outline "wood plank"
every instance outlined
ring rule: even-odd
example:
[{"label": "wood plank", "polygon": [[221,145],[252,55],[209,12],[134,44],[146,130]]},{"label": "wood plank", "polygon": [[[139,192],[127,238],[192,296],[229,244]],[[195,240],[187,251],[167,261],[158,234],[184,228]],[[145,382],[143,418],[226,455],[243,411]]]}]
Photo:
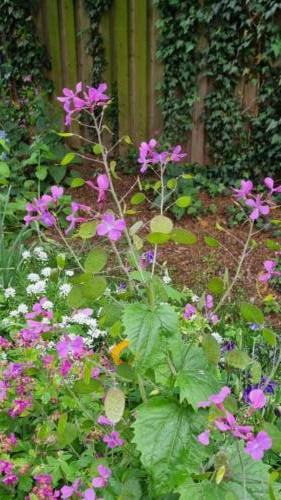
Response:
[{"label": "wood plank", "polygon": [[147,138],[147,118],[148,114],[147,105],[147,72],[148,60],[147,58],[148,52],[147,33],[148,35],[147,24],[147,16],[148,12],[147,7],[147,0],[131,0],[131,19],[132,35],[131,39],[133,51],[132,70],[132,78],[130,79],[133,84],[132,94],[133,102],[131,102],[131,106],[133,121],[133,132],[135,141],[140,142]]},{"label": "wood plank", "polygon": [[114,82],[113,71],[113,62],[112,51],[113,41],[112,18],[112,11],[106,11],[103,16],[101,21],[100,30],[103,39],[105,60],[106,62],[105,69],[103,75],[103,80],[107,83],[110,91]]},{"label": "wood plank", "polygon": [[148,70],[147,74],[148,84],[148,93],[147,97],[148,103],[148,136],[151,137],[158,136],[163,126],[163,119],[160,107],[157,102],[160,93],[157,88],[163,77],[163,67],[156,57],[157,46],[157,42],[159,34],[156,25],[159,14],[156,8],[151,1],[148,1]]},{"label": "wood plank", "polygon": [[116,57],[116,71],[118,95],[119,117],[119,136],[130,134],[130,116],[129,93],[129,72],[128,55],[129,57],[128,48],[128,0],[115,0],[114,9],[114,38]]},{"label": "wood plank", "polygon": [[76,31],[74,13],[74,5],[73,0],[59,0],[60,20],[61,31],[62,49],[61,55],[63,62],[63,82],[65,87],[73,88],[77,82],[77,68],[76,45]]},{"label": "wood plank", "polygon": [[76,52],[77,54],[77,81],[82,81],[84,84],[89,85],[91,84],[91,78],[93,62],[91,55],[87,53],[87,45],[90,39],[90,19],[85,9],[84,4],[84,0],[77,0],[75,3],[76,36],[76,40],[77,48]]},{"label": "wood plank", "polygon": [[56,95],[60,95],[63,84],[62,83],[62,71],[61,52],[60,33],[59,20],[58,5],[57,0],[46,0],[44,3],[44,8],[46,17],[45,22],[48,28],[46,31],[47,35],[46,39],[46,43],[48,51],[52,66],[50,76],[54,83]]},{"label": "wood plank", "polygon": [[191,163],[197,163],[201,165],[205,164],[205,128],[204,123],[202,120],[202,115],[204,108],[204,99],[207,93],[208,85],[207,78],[199,75],[198,82],[198,100],[195,102],[193,112],[193,127],[191,135]]}]

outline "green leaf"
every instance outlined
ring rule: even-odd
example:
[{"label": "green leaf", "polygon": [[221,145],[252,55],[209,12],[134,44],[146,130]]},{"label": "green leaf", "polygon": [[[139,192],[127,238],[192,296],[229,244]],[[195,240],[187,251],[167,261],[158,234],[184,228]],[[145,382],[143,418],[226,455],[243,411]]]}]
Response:
[{"label": "green leaf", "polygon": [[192,405],[194,409],[197,409],[197,405],[200,401],[207,400],[210,395],[217,392],[219,388],[218,382],[211,369],[208,365],[207,359],[202,349],[196,346],[188,346],[183,349],[181,366],[177,369],[176,386],[180,388],[180,400],[182,401],[185,399]]},{"label": "green leaf", "polygon": [[94,300],[100,297],[104,292],[107,286],[107,282],[105,278],[102,276],[95,276],[92,281],[86,283],[81,287],[82,289],[82,294],[84,298],[90,299]]},{"label": "green leaf", "polygon": [[139,192],[137,193],[136,193],[131,197],[130,202],[132,205],[136,205],[141,204],[144,200],[145,202],[145,197],[144,193]]},{"label": "green leaf", "polygon": [[276,241],[271,239],[267,239],[266,242],[266,247],[271,250],[276,251],[277,251],[281,250],[281,244]]},{"label": "green leaf", "polygon": [[89,253],[85,261],[84,266],[86,273],[96,273],[101,271],[105,266],[107,262],[107,257],[108,259],[107,253],[101,249],[97,248],[96,248]]},{"label": "green leaf", "polygon": [[197,241],[197,236],[193,233],[190,231],[183,229],[179,228],[175,228],[171,234],[171,239],[176,243],[183,245],[192,245],[196,243]]},{"label": "green leaf", "polygon": [[105,397],[104,403],[105,411],[105,415],[115,424],[119,422],[122,418],[124,412],[125,406],[125,396],[123,391],[116,387],[114,387],[109,389]]},{"label": "green leaf", "polygon": [[92,221],[83,223],[79,226],[79,230],[77,234],[80,238],[84,239],[88,239],[93,237],[96,233],[97,222],[95,221]]},{"label": "green leaf", "polygon": [[64,269],[66,261],[66,255],[64,253],[60,253],[56,255],[56,262],[59,269],[62,270]]},{"label": "green leaf", "polygon": [[132,138],[131,140],[130,136],[126,135],[123,137],[124,142],[129,145],[133,144],[132,143]]},{"label": "green leaf", "polygon": [[273,424],[268,422],[263,422],[263,430],[264,430],[268,433],[272,440],[272,450],[276,452],[277,453],[281,453],[281,433],[279,429]]},{"label": "green leaf", "polygon": [[73,133],[67,132],[56,132],[57,134],[58,135],[62,137],[70,137],[74,135]]},{"label": "green leaf", "polygon": [[262,372],[261,366],[259,362],[255,361],[251,366],[250,369],[251,373],[251,377],[253,384],[257,384],[259,383],[261,378]]},{"label": "green leaf", "polygon": [[136,362],[140,367],[149,366],[150,362],[153,357],[154,350],[157,346],[161,331],[171,332],[171,334],[178,331],[178,316],[174,309],[169,304],[159,304],[153,311],[145,304],[135,303],[125,306],[123,317],[123,322],[125,329],[125,335],[129,341],[129,349],[135,354]]},{"label": "green leaf", "polygon": [[64,177],[66,173],[66,167],[60,167],[53,165],[55,166],[50,166],[48,167],[48,171],[50,175],[54,180],[58,185],[62,180]]},{"label": "green leaf", "polygon": [[176,188],[177,184],[177,180],[176,178],[172,178],[168,180],[167,183],[167,188],[173,190]]},{"label": "green leaf", "polygon": [[76,154],[72,152],[70,152],[66,154],[62,159],[60,163],[63,166],[65,166],[69,164],[73,161],[76,156]]},{"label": "green leaf", "polygon": [[0,161],[0,178],[8,178],[10,175],[10,169],[7,163],[2,161]]},{"label": "green leaf", "polygon": [[72,308],[78,308],[84,305],[85,303],[85,299],[82,293],[82,291],[81,286],[73,286],[70,292],[67,297],[67,304]]},{"label": "green leaf", "polygon": [[188,469],[188,473],[197,472],[200,463],[206,453],[204,447],[198,445],[196,436],[199,432],[196,421],[192,412],[186,408],[179,405],[175,402],[156,397],[136,409],[137,417],[134,426],[134,441],[141,454],[141,460],[144,466],[154,478],[157,488],[162,492],[167,492],[171,491],[169,484],[177,475],[180,467],[184,475]]},{"label": "green leaf", "polygon": [[275,347],[277,343],[277,338],[275,333],[272,329],[268,328],[264,328],[261,333],[266,343],[273,347]]},{"label": "green leaf", "polygon": [[240,369],[244,369],[250,364],[251,360],[246,352],[237,350],[233,350],[233,351],[228,352],[225,359],[228,364],[233,367]]},{"label": "green leaf", "polygon": [[84,179],[77,177],[76,177],[72,179],[70,185],[71,188],[75,188],[83,186],[85,183]]},{"label": "green leaf", "polygon": [[217,365],[220,359],[220,347],[218,343],[212,335],[206,335],[203,337],[202,346],[203,350],[207,358],[209,363]]},{"label": "green leaf", "polygon": [[42,166],[38,167],[37,168],[35,174],[38,179],[42,181],[47,177],[48,171],[46,167]]},{"label": "green leaf", "polygon": [[217,277],[213,277],[209,282],[207,286],[208,290],[212,293],[216,295],[220,295],[223,293],[224,289],[224,282],[221,278]]},{"label": "green leaf", "polygon": [[147,241],[152,244],[165,244],[170,239],[170,235],[165,233],[156,232],[154,233],[149,233],[146,237]]},{"label": "green leaf", "polygon": [[113,178],[116,179],[120,179],[116,173],[116,169],[117,163],[115,160],[111,160],[113,161],[110,161],[110,171],[112,175]]},{"label": "green leaf", "polygon": [[190,206],[191,202],[192,201],[190,196],[182,196],[178,198],[177,199],[175,203],[178,207],[182,208],[186,208],[186,207]]},{"label": "green leaf", "polygon": [[57,430],[58,434],[63,436],[63,435],[65,432],[66,427],[67,423],[67,418],[68,418],[66,413],[60,415],[58,422]]},{"label": "green leaf", "polygon": [[204,236],[204,240],[206,244],[210,247],[216,248],[219,247],[220,244],[219,241],[214,238],[210,236]]},{"label": "green leaf", "polygon": [[242,303],[240,307],[240,313],[244,320],[250,323],[254,323],[263,324],[264,322],[264,317],[263,313],[258,307],[253,304],[247,303]]},{"label": "green leaf", "polygon": [[150,222],[150,228],[152,233],[161,233],[170,234],[173,229],[173,224],[172,220],[165,216],[161,215],[156,215]]},{"label": "green leaf", "polygon": [[93,147],[93,153],[96,155],[98,155],[102,153],[103,151],[103,147],[99,144],[95,144]]},{"label": "green leaf", "polygon": [[75,393],[81,394],[85,394],[96,393],[98,397],[103,397],[104,393],[104,390],[102,384],[98,381],[94,379],[91,379],[88,384],[83,380],[82,379],[77,381],[76,381],[73,388]]}]

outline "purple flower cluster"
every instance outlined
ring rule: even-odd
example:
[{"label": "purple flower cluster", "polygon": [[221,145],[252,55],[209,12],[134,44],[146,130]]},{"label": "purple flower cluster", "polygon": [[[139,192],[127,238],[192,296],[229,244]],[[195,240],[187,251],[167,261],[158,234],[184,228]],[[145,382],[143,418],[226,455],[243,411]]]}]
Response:
[{"label": "purple flower cluster", "polygon": [[149,142],[142,142],[139,149],[139,155],[138,162],[142,165],[140,169],[140,173],[145,173],[149,166],[157,164],[167,165],[170,162],[178,162],[182,160],[187,154],[181,152],[182,149],[180,145],[175,146],[172,150],[159,152],[159,145],[155,139],[150,139]]},{"label": "purple flower cluster", "polygon": [[[231,394],[231,389],[225,385],[219,393],[211,395],[208,400],[200,402],[198,405],[199,408],[206,408],[212,406],[214,406],[224,414],[214,420],[214,427],[221,432],[229,432],[233,437],[244,440],[246,444],[244,451],[248,454],[255,460],[261,460],[266,450],[270,449],[272,445],[272,441],[266,432],[260,432],[255,436],[253,433],[253,427],[248,425],[240,425],[237,421],[233,414],[226,409],[223,404],[226,398]],[[264,407],[266,403],[266,397],[261,389],[254,389],[249,393],[250,411],[249,415],[256,410]],[[211,430],[207,429],[198,436],[198,441],[202,444],[208,446]]]},{"label": "purple flower cluster", "polygon": [[[213,312],[214,304],[213,296],[211,294],[207,294],[205,297],[204,307],[205,313],[205,317],[210,323],[214,324],[218,323],[219,319],[217,315]],[[190,319],[196,315],[197,311],[196,307],[189,303],[184,306],[185,307],[183,315],[185,319],[189,320]]]},{"label": "purple flower cluster", "polygon": [[50,207],[56,205],[58,201],[63,195],[64,191],[62,187],[54,186],[51,189],[51,195],[44,195],[39,198],[34,200],[26,205],[27,215],[23,218],[27,226],[33,221],[39,221],[48,227],[54,226],[56,222],[55,216],[49,211]]},{"label": "purple flower cluster", "polygon": [[[254,187],[252,181],[241,180],[239,189],[233,189],[234,195],[237,200],[242,200],[247,206],[251,208],[250,219],[253,221],[257,220],[261,216],[265,216],[269,214],[270,210],[270,206],[275,205],[271,198],[266,200],[260,195],[253,195],[252,191]],[[264,178],[264,183],[269,192],[270,197],[275,193],[281,193],[281,185],[274,188],[274,182],[272,178],[268,177]]]}]

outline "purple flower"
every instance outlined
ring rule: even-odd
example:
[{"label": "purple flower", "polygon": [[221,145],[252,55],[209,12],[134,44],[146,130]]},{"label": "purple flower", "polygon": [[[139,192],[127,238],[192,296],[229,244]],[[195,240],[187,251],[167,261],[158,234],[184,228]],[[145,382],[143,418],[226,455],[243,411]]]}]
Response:
[{"label": "purple flower", "polygon": [[80,94],[82,90],[82,84],[80,81],[76,86],[75,93],[70,89],[64,87],[63,91],[64,96],[56,98],[63,103],[66,114],[65,121],[65,125],[67,126],[71,125],[72,115],[76,112],[80,113],[82,109],[86,109],[91,112],[93,112],[95,107],[105,105],[110,98],[104,93],[108,86],[104,83],[100,84],[97,88],[87,86],[88,90],[83,93],[83,99],[77,95]]},{"label": "purple flower", "polygon": [[84,340],[81,336],[77,336],[72,339],[69,338],[71,337],[65,336],[63,340],[62,340],[56,344],[56,349],[59,357],[63,359],[67,358],[69,354],[71,354],[75,357],[79,359],[84,353]]},{"label": "purple flower", "polygon": [[189,304],[189,303],[185,305],[185,307],[183,315],[186,320],[191,319],[196,313],[197,312],[195,307],[191,304]]},{"label": "purple flower", "polygon": [[68,359],[64,359],[62,363],[61,364],[59,371],[62,376],[64,377],[68,374],[72,367],[72,363]]},{"label": "purple flower", "polygon": [[205,446],[209,445],[209,442],[210,430],[205,430],[205,431],[200,434],[199,434],[197,438],[199,442]]},{"label": "purple flower", "polygon": [[145,268],[149,265],[153,263],[154,257],[155,254],[153,250],[151,250],[144,252],[140,257],[140,263],[143,268]]},{"label": "purple flower", "polygon": [[91,372],[91,376],[93,379],[97,379],[99,376],[101,371],[100,368],[96,367],[94,368],[93,368]]},{"label": "purple flower", "polygon": [[221,351],[222,353],[227,352],[229,352],[235,349],[235,344],[232,340],[228,340],[224,342],[221,347]]},{"label": "purple flower", "polygon": [[51,188],[51,192],[52,198],[54,202],[57,202],[59,198],[63,196],[64,190],[64,188],[62,187],[56,186],[52,186]]},{"label": "purple flower", "polygon": [[93,489],[92,488],[88,488],[90,489],[85,490],[83,494],[83,499],[86,500],[96,500],[96,495]]},{"label": "purple flower", "polygon": [[143,142],[142,142],[139,148],[139,154],[138,163],[142,164],[142,166],[140,170],[141,173],[145,173],[148,168],[149,165],[153,163],[154,154],[154,150],[158,142],[154,139],[150,139],[149,143]]},{"label": "purple flower", "polygon": [[26,225],[30,224],[33,221],[39,221],[49,227],[55,225],[56,220],[55,216],[48,211],[50,203],[54,201],[52,197],[48,195],[44,195],[38,199],[34,199],[31,203],[27,203],[26,206],[27,214],[24,218]]},{"label": "purple flower", "polygon": [[18,480],[18,478],[16,474],[10,474],[6,476],[2,481],[4,484],[8,486],[11,485],[15,484]]},{"label": "purple flower", "polygon": [[266,398],[263,391],[260,389],[254,389],[250,392],[249,397],[249,398],[251,405],[251,407],[254,409],[259,409],[264,407],[266,403]]},{"label": "purple flower", "polygon": [[103,236],[107,235],[108,237],[111,241],[116,241],[120,239],[122,235],[122,233],[125,229],[126,225],[124,219],[118,219],[116,220],[114,215],[108,212],[103,215],[102,221],[99,225],[98,223],[97,229],[96,231],[99,236]]},{"label": "purple flower", "polygon": [[277,262],[272,260],[265,260],[263,264],[266,273],[259,276],[259,281],[264,282],[265,282],[269,281],[272,277],[277,276],[281,276],[281,272],[277,271],[275,271],[276,265],[277,267]]},{"label": "purple flower", "polygon": [[48,474],[40,474],[35,476],[34,479],[38,484],[47,485],[53,484],[52,483],[52,476]]},{"label": "purple flower", "polygon": [[64,499],[70,498],[73,494],[77,492],[81,483],[81,481],[82,480],[78,479],[71,485],[73,486],[63,486],[60,491],[61,493],[61,498]]},{"label": "purple flower", "polygon": [[169,154],[171,161],[176,162],[182,161],[181,160],[187,155],[185,153],[181,153],[181,151],[182,149],[180,145],[176,145],[173,150]]},{"label": "purple flower", "polygon": [[97,185],[96,185],[91,181],[90,180],[86,181],[86,184],[90,186],[93,190],[94,189],[98,191],[98,197],[97,201],[98,203],[102,203],[105,199],[106,195],[106,192],[109,188],[109,180],[107,175],[103,174],[97,176]]},{"label": "purple flower", "polygon": [[6,460],[0,460],[0,473],[3,474],[7,475],[11,473],[13,469],[13,464],[10,462]]},{"label": "purple flower", "polygon": [[274,192],[281,193],[281,185],[274,188],[274,182],[272,178],[268,177],[267,176],[264,180],[265,187],[266,186],[269,190],[270,194],[273,194]]},{"label": "purple flower", "polygon": [[26,409],[31,407],[32,405],[31,400],[29,399],[15,399],[13,403],[13,405],[8,411],[8,413],[11,418],[15,418],[21,415]]},{"label": "purple flower", "polygon": [[250,219],[253,221],[257,220],[261,215],[268,215],[270,211],[270,210],[269,206],[262,200],[260,195],[258,195],[253,199],[247,199],[245,203],[246,203],[246,205],[253,209],[250,215]]},{"label": "purple flower", "polygon": [[103,426],[111,426],[113,425],[112,421],[105,416],[104,415],[100,415],[102,416],[99,416],[97,421],[98,423],[99,424]]},{"label": "purple flower", "polygon": [[23,363],[11,363],[13,362],[9,363],[6,369],[4,370],[3,375],[5,378],[6,379],[15,379],[19,377],[22,373],[24,369],[25,368]]},{"label": "purple flower", "polygon": [[197,406],[203,408],[208,407],[214,404],[219,407],[230,394],[231,393],[231,389],[229,387],[225,386],[219,391],[219,393],[209,396],[208,400],[204,401],[198,403]]},{"label": "purple flower", "polygon": [[6,381],[0,380],[0,401],[4,401],[6,399],[7,395],[8,387],[9,387]]},{"label": "purple flower", "polygon": [[266,432],[262,431],[258,433],[256,437],[248,441],[244,451],[248,454],[255,460],[257,461],[262,459],[264,455],[264,452],[272,447],[272,441],[268,434]]},{"label": "purple flower", "polygon": [[269,394],[273,394],[277,387],[278,387],[278,383],[273,380],[268,379],[268,378],[263,376],[261,379],[259,384],[257,384],[251,385],[245,388],[243,395],[244,401],[250,404],[251,402],[249,398],[250,393],[255,389],[262,389],[264,393]]},{"label": "purple flower", "polygon": [[116,447],[124,445],[123,444],[123,440],[121,439],[118,431],[112,431],[111,434],[103,436],[103,442],[107,444],[108,447],[112,449]]},{"label": "purple flower", "polygon": [[103,465],[101,463],[98,467],[99,476],[93,478],[92,483],[93,487],[98,488],[102,488],[106,486],[111,475],[111,470]]},{"label": "purple flower", "polygon": [[91,213],[92,210],[91,207],[75,202],[71,202],[71,212],[66,218],[66,220],[71,223],[70,224],[68,228],[66,229],[65,234],[67,234],[72,230],[75,228],[76,224],[81,223],[87,221],[87,218],[83,216],[78,215],[78,211],[80,210],[84,212]]},{"label": "purple flower", "polygon": [[240,185],[240,189],[233,189],[233,190],[235,194],[233,195],[238,199],[245,199],[251,192],[253,188],[253,184],[252,181],[248,180],[249,181],[241,180]]},{"label": "purple flower", "polygon": [[214,307],[213,296],[211,294],[207,294],[205,298],[205,305],[206,309],[212,309]]}]

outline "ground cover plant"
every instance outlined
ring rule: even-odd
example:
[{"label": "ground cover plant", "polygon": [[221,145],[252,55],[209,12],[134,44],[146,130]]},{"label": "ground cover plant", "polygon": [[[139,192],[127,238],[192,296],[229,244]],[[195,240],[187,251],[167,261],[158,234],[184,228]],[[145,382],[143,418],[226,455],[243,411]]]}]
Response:
[{"label": "ground cover plant", "polygon": [[[267,176],[258,192],[250,180],[242,180],[231,194],[245,214],[248,232],[242,244],[235,272],[212,276],[201,295],[172,283],[167,266],[157,258],[167,242],[188,256],[189,249],[198,243],[194,232],[176,225],[167,214],[171,204],[184,208],[190,206],[190,195],[181,192],[171,200],[166,199],[166,175],[170,164],[177,165],[178,174],[174,176],[169,189],[174,190],[182,178],[181,162],[186,155],[178,145],[163,150],[154,138],[140,144],[138,158],[140,176],[121,198],[114,185],[118,174],[114,146],[109,146],[111,133],[105,119],[110,103],[106,83],[91,88],[78,83],[75,89],[64,89],[60,99],[65,111],[66,126],[87,116],[85,126],[94,130],[93,140],[85,133],[85,141],[91,145],[95,177],[77,178],[73,187],[85,185],[91,189],[91,203],[75,199],[77,192],[56,184],[27,203],[24,224],[34,237],[14,243],[18,252],[9,269],[6,264],[6,246],[1,254],[5,274],[0,293],[0,422],[0,498],[28,499],[83,498],[87,499],[223,499],[279,499],[281,494],[280,465],[281,442],[280,371],[281,356],[278,327],[274,328],[266,311],[254,298],[233,301],[233,293],[254,244],[256,233],[270,220],[280,201],[281,187]],[[256,277],[261,286],[280,279],[278,243],[272,239],[267,249],[276,252],[275,258],[265,257]],[[156,178],[157,203],[145,188],[146,177],[152,171]],[[80,152],[69,152],[61,161],[62,168],[71,165]],[[151,201],[150,220],[142,220],[140,206]],[[221,244],[217,239],[206,235],[206,243],[211,250]],[[118,142],[130,143],[130,137],[124,136]],[[70,137],[73,132],[60,132],[61,137]]]}]

